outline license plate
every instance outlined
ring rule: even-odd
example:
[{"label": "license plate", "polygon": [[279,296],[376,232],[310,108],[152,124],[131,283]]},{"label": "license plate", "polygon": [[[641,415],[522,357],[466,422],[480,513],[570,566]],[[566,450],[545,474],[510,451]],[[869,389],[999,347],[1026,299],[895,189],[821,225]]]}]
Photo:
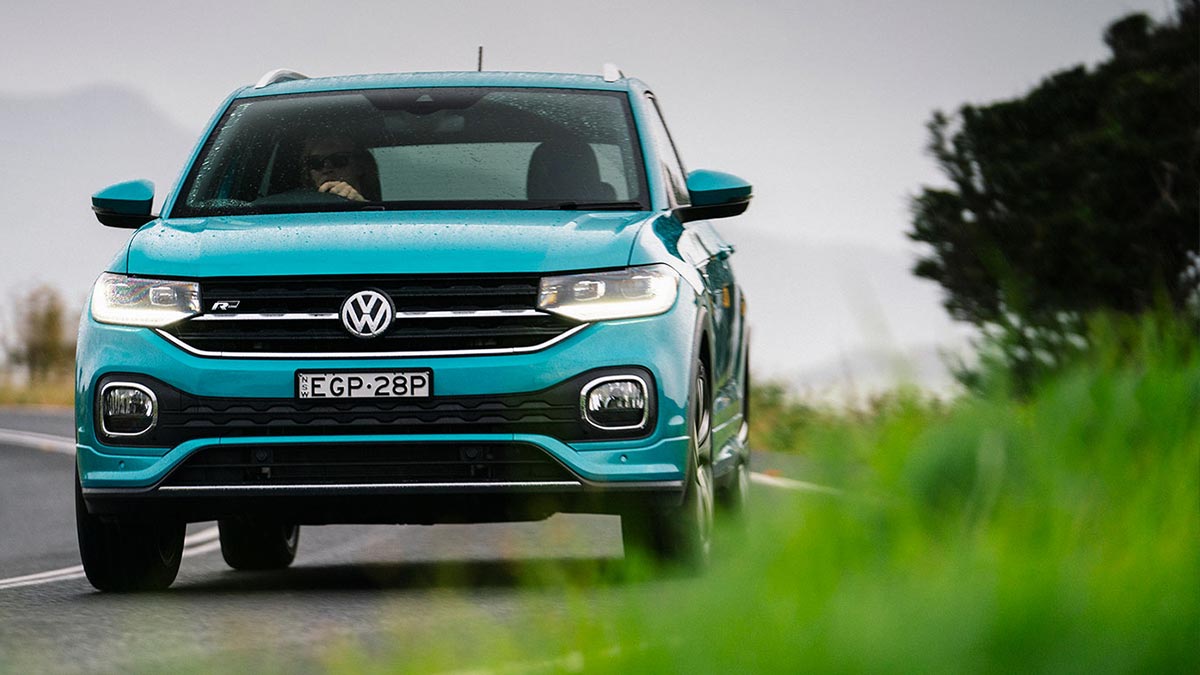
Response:
[{"label": "license plate", "polygon": [[432,396],[432,371],[428,369],[416,370],[405,370],[326,372],[297,372],[296,389],[298,398],[426,398]]}]

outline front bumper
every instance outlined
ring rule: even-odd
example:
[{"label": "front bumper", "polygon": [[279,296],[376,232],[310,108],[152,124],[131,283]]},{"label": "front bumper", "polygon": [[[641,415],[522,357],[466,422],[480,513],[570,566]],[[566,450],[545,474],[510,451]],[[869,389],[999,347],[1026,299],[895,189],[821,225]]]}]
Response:
[{"label": "front bumper", "polygon": [[620,515],[642,512],[645,508],[680,504],[684,493],[682,481],[642,481],[621,483],[525,486],[485,486],[441,485],[425,487],[409,485],[339,486],[290,486],[267,490],[234,490],[176,493],[154,488],[139,490],[112,488],[84,489],[84,499],[90,513],[101,515],[131,514],[196,522],[245,517],[311,525],[344,523],[407,524],[470,523],[541,520],[555,513],[600,513]]},{"label": "front bumper", "polygon": [[[683,301],[661,316],[593,324],[568,339],[535,353],[460,357],[365,359],[219,359],[189,355],[149,329],[97,324],[86,311],[80,327],[76,403],[78,465],[84,496],[91,510],[135,508],[147,502],[185,504],[233,505],[266,507],[263,501],[278,505],[293,501],[325,503],[311,514],[314,521],[335,501],[347,498],[388,503],[411,499],[424,503],[435,497],[455,495],[454,503],[512,501],[516,495],[540,495],[535,499],[520,498],[522,503],[558,501],[564,510],[611,511],[614,495],[635,493],[673,499],[682,493],[687,461],[686,400],[695,322],[695,307]],[[228,399],[283,399],[294,396],[297,370],[325,370],[430,368],[434,370],[435,397],[500,396],[546,389],[597,369],[642,367],[652,375],[657,410],[650,434],[623,440],[563,439],[547,433],[432,433],[418,426],[399,432],[390,426],[387,433],[332,433],[328,427],[319,436],[291,431],[281,435],[230,435],[218,429],[168,445],[107,444],[96,432],[94,396],[99,382],[108,374],[141,374],[194,396]],[[477,484],[467,480],[432,484],[382,481],[368,485],[298,484],[275,486],[191,486],[188,490],[164,489],[164,480],[185,460],[204,447],[257,444],[278,447],[310,443],[405,445],[436,442],[526,443],[540,448],[570,473],[570,479],[537,484]],[[371,520],[397,522],[386,515]]]}]

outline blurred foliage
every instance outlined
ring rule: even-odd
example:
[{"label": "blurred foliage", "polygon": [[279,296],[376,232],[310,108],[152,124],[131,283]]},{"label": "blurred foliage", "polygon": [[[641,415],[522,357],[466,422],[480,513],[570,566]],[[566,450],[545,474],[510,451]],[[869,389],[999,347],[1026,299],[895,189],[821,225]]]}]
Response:
[{"label": "blurred foliage", "polygon": [[16,298],[13,303],[14,311],[12,328],[4,338],[4,346],[10,364],[25,367],[32,390],[51,381],[70,377],[73,371],[75,349],[73,323],[68,333],[67,326],[69,321],[62,296],[53,286],[41,285]]},{"label": "blurred foliage", "polygon": [[[859,402],[836,403],[794,395],[782,382],[768,381],[754,386],[751,395],[750,437],[754,448],[803,455],[814,461],[823,457],[820,448],[833,446],[842,447],[846,437],[853,436],[860,439],[873,437],[888,420],[912,415],[926,422],[945,414],[950,404],[933,395],[915,388],[902,388],[872,393]],[[832,466],[846,463],[839,460],[828,462]]]},{"label": "blurred foliage", "polygon": [[952,117],[938,111],[930,123],[930,150],[951,185],[945,188],[926,187],[914,200],[911,238],[932,248],[915,266],[914,273],[942,284],[951,316],[980,326],[993,357],[1011,365],[1017,381],[1028,389],[1032,376],[1061,367],[1086,332],[1084,317],[1101,310],[1132,315],[1162,307],[1200,324],[1200,181],[1197,174],[1200,156],[1200,1],[1179,0],[1173,18],[1159,25],[1139,13],[1114,22],[1104,35],[1112,56],[1090,70],[1082,66],[1054,74],[1023,97],[982,106],[965,105]]},{"label": "blurred foliage", "polygon": [[10,377],[0,374],[0,405],[43,406],[51,406],[68,407],[73,405],[75,389],[71,373],[62,373],[45,379],[36,383],[25,382],[19,385]]}]

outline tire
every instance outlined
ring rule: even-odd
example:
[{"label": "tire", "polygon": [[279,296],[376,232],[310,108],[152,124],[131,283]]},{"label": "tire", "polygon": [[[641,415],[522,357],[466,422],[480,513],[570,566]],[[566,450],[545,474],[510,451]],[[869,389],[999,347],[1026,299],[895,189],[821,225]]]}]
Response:
[{"label": "tire", "polygon": [[87,578],[97,590],[113,592],[129,592],[163,590],[169,587],[176,578],[181,561],[185,531],[185,523],[178,521],[129,517],[102,518],[88,513],[82,497],[78,469],[75,476],[75,498],[77,534],[82,564]]},{"label": "tire", "polygon": [[729,483],[717,492],[717,504],[722,514],[739,524],[744,523],[749,499],[750,487],[750,472],[747,463],[740,461],[735,468],[734,475],[729,479]]},{"label": "tire", "polygon": [[[739,460],[734,473],[717,492],[717,504],[720,512],[739,526],[744,526],[750,491],[750,480],[749,457]],[[749,446],[750,397],[751,389],[750,382],[749,359],[748,353],[743,367],[742,418],[741,440],[743,447]]]},{"label": "tire", "polygon": [[711,462],[711,396],[708,390],[705,368],[701,362],[697,367],[689,409],[689,445],[688,466],[684,498],[680,506],[649,508],[622,515],[622,535],[627,557],[645,556],[656,562],[683,566],[694,571],[701,571],[707,567],[711,556],[713,533],[714,492]]},{"label": "tire", "polygon": [[300,525],[258,521],[238,518],[218,520],[221,553],[226,563],[232,568],[238,570],[270,570],[287,568],[294,560],[298,545]]}]

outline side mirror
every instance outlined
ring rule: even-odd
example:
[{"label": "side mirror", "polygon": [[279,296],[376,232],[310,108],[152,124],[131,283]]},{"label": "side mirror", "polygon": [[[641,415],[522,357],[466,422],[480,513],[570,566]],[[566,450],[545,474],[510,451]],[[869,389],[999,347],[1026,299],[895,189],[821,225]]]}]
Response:
[{"label": "side mirror", "polygon": [[752,195],[752,186],[744,180],[731,174],[708,170],[697,170],[689,173],[686,180],[691,199],[691,205],[682,209],[680,213],[681,219],[685,222],[696,220],[730,217],[739,215],[747,209]]},{"label": "side mirror", "polygon": [[154,194],[154,184],[147,180],[135,180],[116,184],[105,188],[92,195],[92,208],[99,222],[106,226],[120,228],[135,229],[157,218],[151,212]]}]

